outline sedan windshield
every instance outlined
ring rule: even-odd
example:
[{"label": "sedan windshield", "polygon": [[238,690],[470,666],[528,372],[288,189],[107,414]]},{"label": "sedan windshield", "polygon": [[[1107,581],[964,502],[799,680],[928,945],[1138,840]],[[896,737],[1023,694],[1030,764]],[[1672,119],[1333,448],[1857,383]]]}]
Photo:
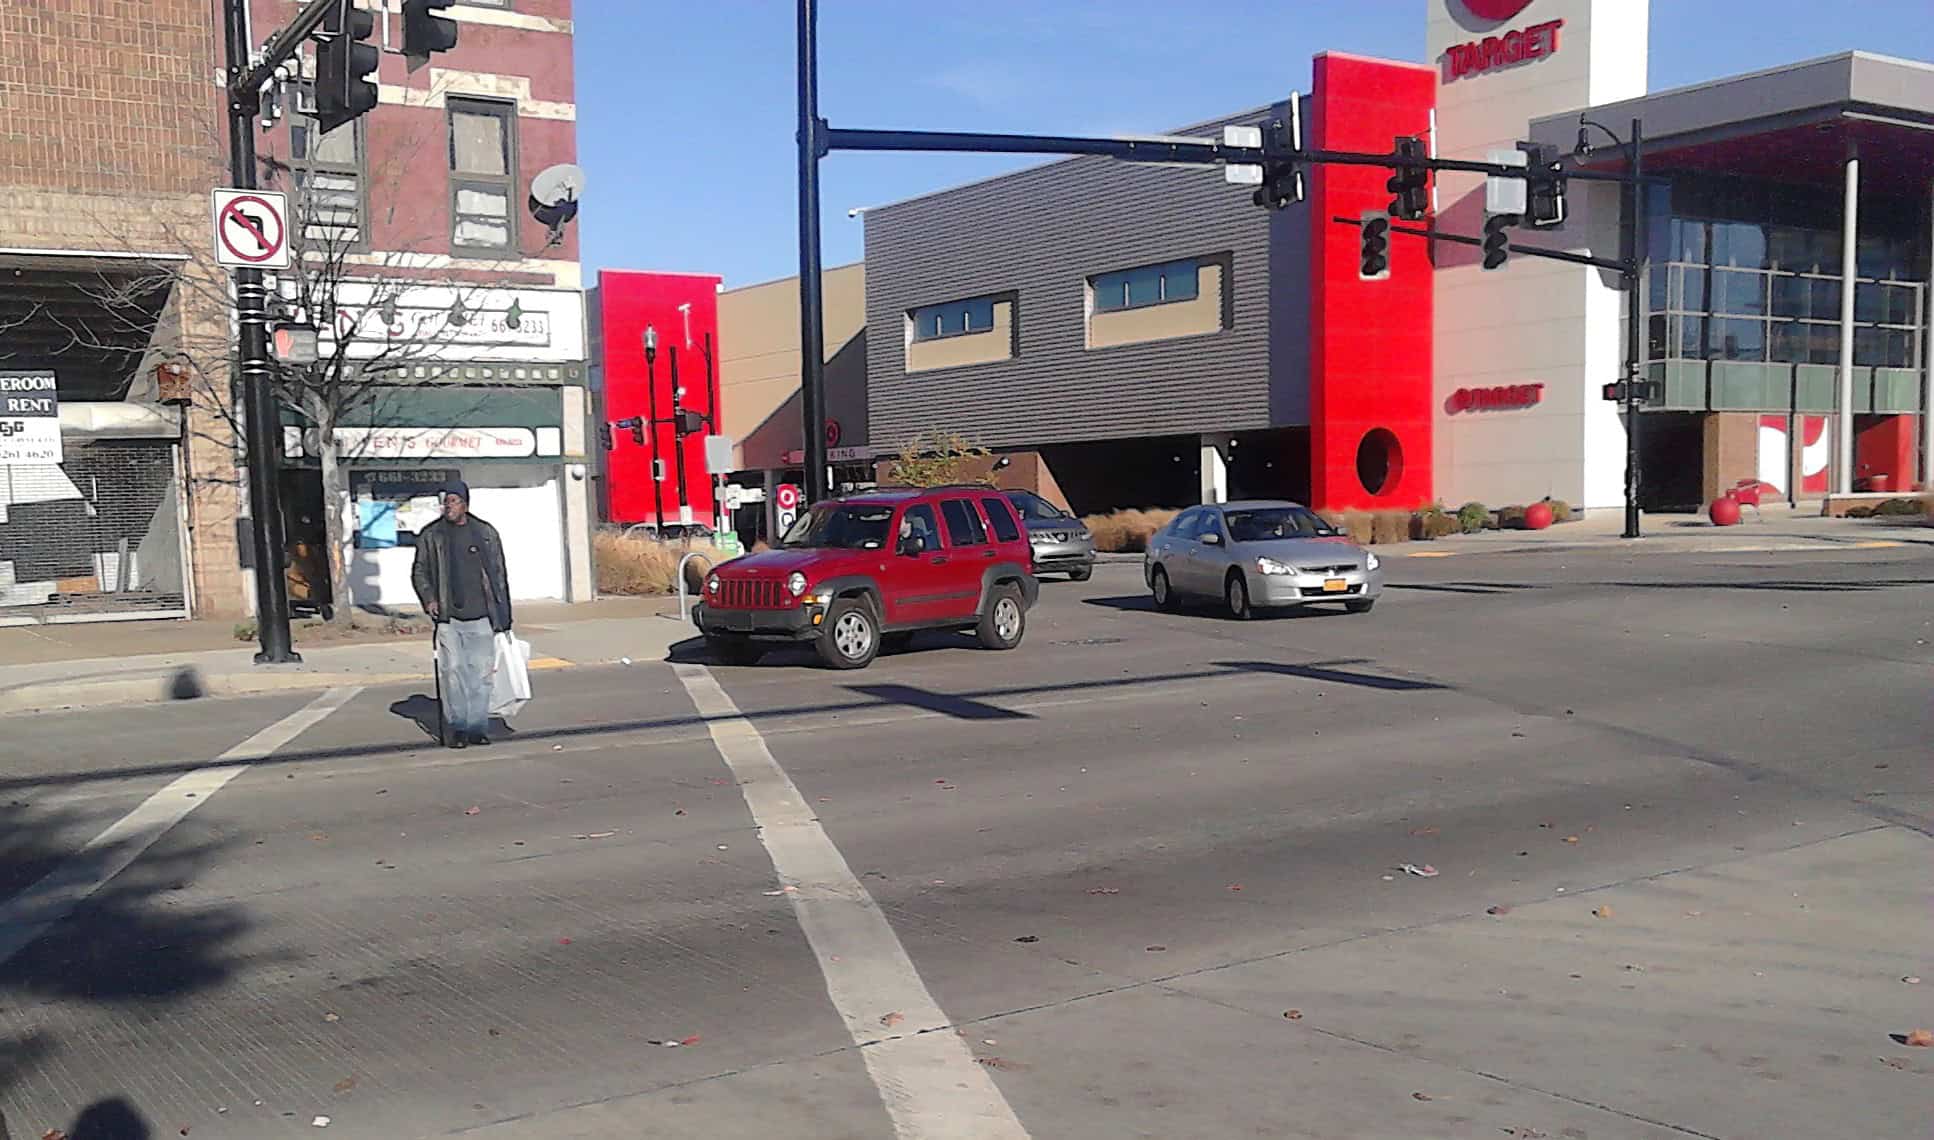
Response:
[{"label": "sedan windshield", "polygon": [[879,549],[885,543],[893,511],[891,505],[835,504],[817,507],[799,518],[783,538],[781,546],[791,548]]},{"label": "sedan windshield", "polygon": [[1314,513],[1302,507],[1228,510],[1223,514],[1233,542],[1262,542],[1289,539],[1335,536],[1338,532]]},{"label": "sedan windshield", "polygon": [[1018,491],[1008,493],[1008,498],[1016,506],[1024,520],[1035,521],[1052,521],[1063,520],[1071,517],[1048,501],[1030,492]]}]

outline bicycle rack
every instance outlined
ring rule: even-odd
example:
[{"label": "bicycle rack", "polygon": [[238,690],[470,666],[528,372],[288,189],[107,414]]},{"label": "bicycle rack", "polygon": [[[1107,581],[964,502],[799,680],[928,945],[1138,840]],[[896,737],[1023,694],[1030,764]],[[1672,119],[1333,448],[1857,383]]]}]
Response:
[{"label": "bicycle rack", "polygon": [[703,551],[689,551],[680,558],[675,571],[679,609],[679,616],[681,621],[689,620],[688,598],[684,568],[694,559],[704,559],[708,572],[713,564]]}]

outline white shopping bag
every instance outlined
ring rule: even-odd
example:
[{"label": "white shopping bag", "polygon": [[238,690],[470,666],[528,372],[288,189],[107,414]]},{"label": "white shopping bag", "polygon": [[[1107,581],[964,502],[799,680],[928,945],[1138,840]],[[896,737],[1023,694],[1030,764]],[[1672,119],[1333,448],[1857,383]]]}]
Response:
[{"label": "white shopping bag", "polygon": [[495,635],[494,665],[491,677],[490,714],[507,719],[514,717],[532,696],[528,670],[531,653],[531,645],[506,631]]}]

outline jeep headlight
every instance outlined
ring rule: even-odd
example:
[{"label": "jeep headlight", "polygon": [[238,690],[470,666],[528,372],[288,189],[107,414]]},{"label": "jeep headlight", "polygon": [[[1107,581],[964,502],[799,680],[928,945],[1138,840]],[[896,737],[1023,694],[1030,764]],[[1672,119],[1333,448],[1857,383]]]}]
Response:
[{"label": "jeep headlight", "polygon": [[1257,560],[1256,565],[1259,572],[1265,575],[1288,575],[1296,573],[1295,568],[1278,560],[1266,557],[1262,557]]},{"label": "jeep headlight", "polygon": [[807,587],[807,578],[802,572],[794,572],[788,578],[786,584],[789,592],[795,596],[802,595]]},{"label": "jeep headlight", "polygon": [[720,588],[720,578],[715,573],[708,576],[706,583],[706,589],[708,593],[716,594]]}]

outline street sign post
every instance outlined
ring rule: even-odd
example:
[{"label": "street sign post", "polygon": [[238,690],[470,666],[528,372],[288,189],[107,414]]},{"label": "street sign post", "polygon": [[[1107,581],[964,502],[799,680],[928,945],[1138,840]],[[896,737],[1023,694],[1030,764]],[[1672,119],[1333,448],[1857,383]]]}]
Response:
[{"label": "street sign post", "polygon": [[280,192],[250,189],[221,188],[212,193],[213,247],[218,265],[229,268],[282,269],[292,264],[286,222],[287,214],[286,195]]}]

